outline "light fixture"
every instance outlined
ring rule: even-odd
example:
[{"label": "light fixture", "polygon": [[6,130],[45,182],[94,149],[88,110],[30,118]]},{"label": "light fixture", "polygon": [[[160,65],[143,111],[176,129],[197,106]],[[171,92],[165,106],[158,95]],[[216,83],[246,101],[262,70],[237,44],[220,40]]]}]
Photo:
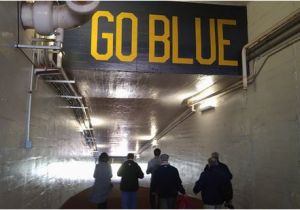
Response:
[{"label": "light fixture", "polygon": [[157,140],[156,139],[152,141],[152,145],[155,146],[159,145],[158,144]]},{"label": "light fixture", "polygon": [[106,144],[97,144],[97,146],[96,144],[97,148],[108,148],[110,146]]},{"label": "light fixture", "polygon": [[208,105],[210,106],[201,107],[198,109],[202,112],[205,112],[216,108],[213,106]]}]

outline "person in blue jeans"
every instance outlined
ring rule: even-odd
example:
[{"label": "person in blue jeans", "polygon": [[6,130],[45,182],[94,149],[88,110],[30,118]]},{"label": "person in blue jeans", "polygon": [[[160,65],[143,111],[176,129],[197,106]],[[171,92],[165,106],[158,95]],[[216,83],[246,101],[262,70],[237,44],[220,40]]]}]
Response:
[{"label": "person in blue jeans", "polygon": [[153,175],[152,181],[152,185],[153,189],[157,194],[159,199],[159,208],[162,209],[175,209],[176,207],[176,200],[179,192],[184,195],[185,195],[185,189],[183,188],[181,179],[178,171],[175,167],[170,165],[168,161],[169,157],[170,156],[166,154],[162,154],[160,157],[161,161],[161,166],[157,169]]},{"label": "person in blue jeans", "polygon": [[137,191],[139,187],[138,179],[140,179],[144,178],[144,175],[140,167],[134,160],[134,154],[130,153],[128,153],[127,157],[127,161],[124,162],[119,169],[117,173],[117,175],[121,177],[120,189],[122,193],[121,194],[121,198],[122,202],[121,205],[123,209],[136,209],[137,197]]}]

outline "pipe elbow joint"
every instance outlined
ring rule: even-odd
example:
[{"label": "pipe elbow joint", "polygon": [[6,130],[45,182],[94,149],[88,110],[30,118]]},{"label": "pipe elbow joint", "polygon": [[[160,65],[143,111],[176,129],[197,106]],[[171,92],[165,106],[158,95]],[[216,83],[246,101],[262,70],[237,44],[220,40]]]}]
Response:
[{"label": "pipe elbow joint", "polygon": [[99,1],[76,2],[70,1],[66,1],[66,5],[53,5],[53,2],[38,1],[33,4],[31,3],[22,3],[21,14],[22,23],[24,28],[35,28],[36,32],[42,35],[48,35],[53,34],[56,29],[59,28],[67,29],[76,27],[85,23],[97,8],[99,4]]}]

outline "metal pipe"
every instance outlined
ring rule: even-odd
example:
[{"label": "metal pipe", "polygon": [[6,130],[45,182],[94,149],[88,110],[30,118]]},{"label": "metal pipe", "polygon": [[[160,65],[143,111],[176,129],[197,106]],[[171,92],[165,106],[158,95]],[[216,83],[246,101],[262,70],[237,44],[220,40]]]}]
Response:
[{"label": "metal pipe", "polygon": [[30,78],[30,85],[28,95],[28,108],[27,112],[26,129],[26,135],[24,143],[24,148],[29,149],[33,148],[32,147],[32,142],[30,138],[30,129],[31,115],[31,111],[32,105],[31,107],[32,102],[32,98],[33,84],[34,70],[34,66],[32,65],[31,73]]},{"label": "metal pipe", "polygon": [[76,27],[83,24],[88,21],[93,13],[97,8],[99,4],[99,1],[86,1],[82,3],[78,4],[77,2],[68,1],[63,5],[53,5],[53,2],[37,1],[33,3],[23,3],[21,10],[21,18],[24,28],[31,28],[35,29],[37,33],[44,35],[49,35],[53,33],[55,29],[59,28],[63,28],[67,29]]},{"label": "metal pipe", "polygon": [[50,83],[75,83],[75,80],[45,80],[45,82]]},{"label": "metal pipe", "polygon": [[142,148],[139,149],[138,154],[140,154],[144,151],[151,146],[153,140],[159,140],[168,133],[176,127],[181,123],[187,119],[193,114],[196,113],[191,109],[187,109],[184,111],[177,117],[166,127],[159,133],[154,137],[152,138],[150,142],[145,144]]},{"label": "metal pipe", "polygon": [[82,97],[80,96],[69,96],[65,95],[61,95],[57,97],[72,99],[82,99]]},{"label": "metal pipe", "polygon": [[[276,24],[260,36],[251,42],[245,45],[242,49],[242,62],[243,84],[243,89],[247,89],[248,84],[247,83],[247,76],[248,78],[247,71],[248,73],[247,66],[247,61],[249,58],[247,58],[247,50],[252,48],[252,49],[256,48],[255,52],[252,54],[254,54],[251,58],[252,59],[262,53],[268,50],[276,45],[281,42],[296,34],[297,33],[299,33],[300,9],[297,9],[296,11]],[[276,34],[277,36],[274,35]]]},{"label": "metal pipe", "polygon": [[46,49],[57,50],[61,50],[61,47],[56,46],[52,45],[54,46],[46,46],[32,45],[16,44],[14,46],[15,48],[30,49]]},{"label": "metal pipe", "polygon": [[88,109],[88,107],[76,106],[59,106],[59,108],[73,109]]},{"label": "metal pipe", "polygon": [[[233,91],[239,89],[243,85],[242,81],[239,81],[225,88],[210,95],[201,99],[196,101],[197,102],[189,103],[187,102],[186,104],[191,107],[194,105],[201,103],[201,102],[216,96],[220,97]],[[264,65],[268,58],[278,52],[295,43],[299,41],[300,41],[300,38],[298,37],[295,39],[289,40],[288,42],[276,49],[271,51],[270,54],[268,54],[263,64]],[[262,68],[262,65],[259,70],[259,71],[252,75],[247,78],[247,83],[251,84],[255,79],[260,72]]]},{"label": "metal pipe", "polygon": [[242,49],[242,68],[243,84],[243,89],[245,89],[246,90],[248,86],[247,79],[248,81],[247,76],[248,78],[247,73],[247,64],[246,53],[247,45],[245,45]]}]

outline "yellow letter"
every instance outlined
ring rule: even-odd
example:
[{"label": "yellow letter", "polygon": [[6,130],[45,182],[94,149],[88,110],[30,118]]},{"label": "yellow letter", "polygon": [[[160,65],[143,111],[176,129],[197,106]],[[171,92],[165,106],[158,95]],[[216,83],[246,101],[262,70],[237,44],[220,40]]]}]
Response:
[{"label": "yellow letter", "polygon": [[[162,63],[166,62],[170,57],[170,43],[169,39],[170,33],[170,25],[169,21],[167,17],[162,15],[151,15],[150,13],[149,18],[149,62],[153,62]],[[164,55],[162,56],[155,56],[155,42],[162,42],[164,45]],[[155,35],[155,22],[158,21],[162,21],[164,25],[164,33],[161,35]]]},{"label": "yellow letter", "polygon": [[106,11],[98,11],[96,12],[95,12],[92,18],[91,38],[91,55],[97,60],[107,61],[108,60],[113,56],[113,34],[111,33],[102,33],[102,38],[107,40],[107,52],[103,54],[98,53],[98,19],[101,17],[106,17],[109,23],[114,21],[114,18],[110,12]]},{"label": "yellow letter", "polygon": [[178,17],[176,16],[172,16],[172,62],[178,64],[193,64],[193,59],[191,58],[179,58],[178,53],[179,55],[178,44]]},{"label": "yellow letter", "polygon": [[208,58],[203,58],[202,55],[202,45],[203,39],[202,41],[201,24],[201,19],[199,18],[195,18],[195,23],[196,41],[196,59],[200,64],[209,65],[213,64],[215,62],[216,58],[216,43],[215,24],[215,19],[209,19],[210,29],[210,57]]},{"label": "yellow letter", "polygon": [[224,55],[224,46],[226,45],[230,45],[230,40],[228,40],[224,39],[223,34],[223,25],[236,25],[236,20],[222,19],[218,19],[217,21],[218,33],[218,37],[219,55],[219,63],[220,65],[233,66],[238,66],[238,61],[236,60],[225,60]]},{"label": "yellow letter", "polygon": [[[133,61],[137,56],[137,34],[138,28],[137,30],[138,24],[138,20],[136,16],[132,13],[121,12],[117,17],[116,22],[116,57],[118,57],[120,61],[124,61],[129,62]],[[122,23],[123,19],[130,19],[132,24],[132,28],[131,39],[131,53],[128,55],[124,55],[122,52]]]}]

